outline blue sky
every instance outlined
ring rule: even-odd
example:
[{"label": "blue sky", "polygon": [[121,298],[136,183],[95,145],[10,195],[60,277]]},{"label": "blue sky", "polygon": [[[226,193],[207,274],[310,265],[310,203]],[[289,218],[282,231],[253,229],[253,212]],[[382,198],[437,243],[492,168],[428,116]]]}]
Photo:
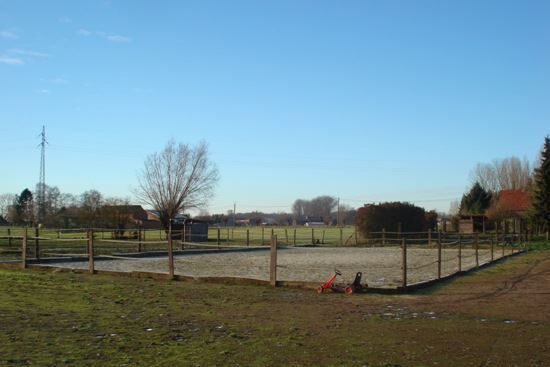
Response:
[{"label": "blue sky", "polygon": [[237,1],[0,1],[0,152],[3,164],[0,192],[18,193],[38,181],[40,157],[38,133],[46,125],[48,140],[46,182],[74,195],[93,188],[109,196],[130,196],[146,155],[160,150],[169,139],[194,144],[205,140],[222,176],[208,210],[223,213],[237,203],[237,210],[288,211],[295,198],[309,198],[328,193],[355,207],[371,201],[408,200],[429,209],[448,210],[450,200],[458,199],[470,184],[469,173],[474,164],[514,155],[534,161],[550,126],[550,3],[546,1]]}]

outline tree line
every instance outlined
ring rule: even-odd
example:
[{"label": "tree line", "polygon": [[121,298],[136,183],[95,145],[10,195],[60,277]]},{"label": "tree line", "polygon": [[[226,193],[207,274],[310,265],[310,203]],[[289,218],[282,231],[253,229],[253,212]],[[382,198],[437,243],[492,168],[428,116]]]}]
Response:
[{"label": "tree line", "polygon": [[17,225],[35,226],[39,224],[51,227],[69,228],[74,227],[90,227],[125,228],[132,224],[132,212],[129,199],[114,197],[106,197],[97,190],[88,190],[79,195],[75,195],[68,193],[62,193],[58,187],[45,185],[44,198],[41,210],[39,210],[37,200],[33,192],[26,187],[20,194],[0,194],[0,216],[7,222]]},{"label": "tree line", "polygon": [[[550,139],[547,135],[539,155],[538,161],[533,168],[527,159],[520,160],[517,156],[494,160],[490,163],[478,163],[471,173],[472,185],[468,191],[464,194],[459,202],[452,203],[451,210],[452,214],[466,216],[478,215],[485,216],[494,221],[503,221],[509,219],[519,219],[533,226],[539,226],[550,230]],[[521,191],[529,198],[529,207],[525,213],[519,213],[511,209],[499,199],[502,191]]]}]

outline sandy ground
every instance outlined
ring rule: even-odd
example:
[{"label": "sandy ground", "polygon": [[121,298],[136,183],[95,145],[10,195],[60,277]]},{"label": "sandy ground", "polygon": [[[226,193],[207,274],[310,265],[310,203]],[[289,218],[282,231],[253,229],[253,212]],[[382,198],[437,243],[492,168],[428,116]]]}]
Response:
[{"label": "sandy ground", "polygon": [[[383,248],[285,248],[278,251],[278,270],[277,279],[285,281],[299,281],[322,282],[332,275],[335,268],[342,272],[342,277],[337,278],[339,282],[352,282],[356,272],[363,272],[363,284],[366,280],[370,287],[395,287],[402,284],[402,254],[400,248],[392,247]],[[175,257],[175,274],[197,277],[233,277],[269,280],[269,250],[262,251],[240,251],[202,254],[186,253]],[[437,250],[426,248],[411,248],[407,250],[408,284],[429,280],[437,277]],[[95,266],[97,270],[107,270],[125,272],[136,271],[167,272],[167,257],[152,257],[148,258],[117,259],[96,261]],[[458,270],[458,249],[443,249],[442,254],[442,276],[454,273]],[[462,270],[472,269],[476,264],[475,249],[462,249]],[[87,268],[87,261],[54,263],[50,265],[74,268]],[[490,250],[479,249],[479,265],[491,261]],[[501,257],[502,251],[495,251],[494,259]]]}]

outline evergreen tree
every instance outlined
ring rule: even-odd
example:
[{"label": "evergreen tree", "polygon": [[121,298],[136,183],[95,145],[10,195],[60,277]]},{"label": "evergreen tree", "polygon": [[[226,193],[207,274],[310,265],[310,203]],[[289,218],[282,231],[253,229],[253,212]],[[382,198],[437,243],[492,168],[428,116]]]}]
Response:
[{"label": "evergreen tree", "polygon": [[460,213],[473,215],[478,214],[484,214],[485,210],[489,208],[491,201],[492,196],[490,192],[488,192],[481,186],[479,182],[476,182],[472,187],[468,193],[463,195],[460,206]]},{"label": "evergreen tree", "polygon": [[550,139],[547,135],[541,154],[540,166],[535,171],[535,182],[532,200],[533,209],[535,220],[546,224],[548,229],[550,229]]},{"label": "evergreen tree", "polygon": [[26,224],[34,222],[34,204],[33,195],[31,191],[26,188],[21,193],[17,198],[14,204],[17,216],[16,221],[18,223],[24,223]]}]

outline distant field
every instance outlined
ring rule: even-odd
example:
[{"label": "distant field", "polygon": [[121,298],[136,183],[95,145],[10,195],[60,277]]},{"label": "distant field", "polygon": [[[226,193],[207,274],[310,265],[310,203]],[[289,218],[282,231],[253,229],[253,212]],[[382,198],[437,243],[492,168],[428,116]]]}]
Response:
[{"label": "distant field", "polygon": [[[278,241],[282,243],[293,244],[302,244],[316,242],[329,245],[350,244],[354,243],[355,239],[355,227],[351,226],[338,227],[334,226],[318,227],[294,226],[263,226],[241,227],[217,227],[209,226],[208,239],[209,242],[217,242],[219,228],[219,238],[221,242],[233,245],[247,245],[247,231],[250,245],[266,245],[270,242],[270,237],[273,233],[278,236]],[[61,230],[48,228],[39,229],[40,236],[54,238],[82,238],[86,236],[85,230],[81,229],[68,230],[66,229]],[[144,230],[146,240],[163,240],[167,238],[165,230]],[[7,236],[9,230],[12,236],[22,236],[24,232],[24,228],[18,227],[0,227],[0,237]],[[104,229],[106,230],[96,230],[96,236],[100,238],[112,238],[112,230]],[[125,232],[125,235],[130,236],[137,230],[130,229]],[[28,235],[34,235],[34,229],[28,228]]]}]

